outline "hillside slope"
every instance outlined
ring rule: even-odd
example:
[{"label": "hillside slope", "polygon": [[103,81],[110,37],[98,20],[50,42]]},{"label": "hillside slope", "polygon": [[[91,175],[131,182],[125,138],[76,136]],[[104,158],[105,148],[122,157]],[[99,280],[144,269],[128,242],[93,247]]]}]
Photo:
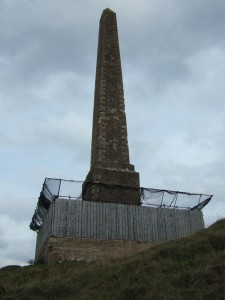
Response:
[{"label": "hillside slope", "polygon": [[116,300],[135,299],[196,299],[200,300],[215,299],[225,299],[225,219],[217,222],[209,228],[198,233],[193,236],[166,243],[131,257],[124,259],[98,262],[94,263],[74,262],[65,263],[53,266],[39,265],[26,267],[15,269],[0,269],[0,299],[19,299],[23,300],[54,299],[92,299],[105,300],[112,299]]}]

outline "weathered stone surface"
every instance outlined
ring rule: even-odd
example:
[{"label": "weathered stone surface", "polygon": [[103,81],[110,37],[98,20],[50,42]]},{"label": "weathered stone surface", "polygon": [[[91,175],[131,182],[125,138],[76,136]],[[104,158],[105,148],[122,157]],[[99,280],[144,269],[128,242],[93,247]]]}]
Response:
[{"label": "weathered stone surface", "polygon": [[36,258],[36,263],[45,263],[52,264],[64,261],[94,261],[102,259],[115,258],[124,257],[132,255],[158,245],[158,243],[140,242],[133,241],[115,240],[101,240],[84,238],[62,237],[55,237],[51,236],[46,242],[40,254]]},{"label": "weathered stone surface", "polygon": [[107,199],[107,202],[113,202],[140,205],[139,191],[132,189],[128,190],[120,189],[119,194],[120,194],[119,201],[113,198],[113,193],[110,193],[108,189],[100,188],[102,189],[91,188],[90,182],[100,182],[112,185],[121,185],[139,188],[139,173],[134,172],[134,166],[130,164],[127,136],[127,131],[122,74],[119,46],[116,17],[115,13],[108,9],[103,11],[100,22],[98,49],[95,89],[94,109],[93,118],[92,144],[91,157],[91,168],[89,173],[83,186],[83,199],[91,201],[102,201]]},{"label": "weathered stone surface", "polygon": [[[93,168],[87,176],[86,181],[83,185],[83,200],[89,200],[99,202],[115,203],[135,205],[140,205],[139,173],[135,172],[125,171],[117,169]],[[93,184],[93,182],[98,182],[102,184]]]}]

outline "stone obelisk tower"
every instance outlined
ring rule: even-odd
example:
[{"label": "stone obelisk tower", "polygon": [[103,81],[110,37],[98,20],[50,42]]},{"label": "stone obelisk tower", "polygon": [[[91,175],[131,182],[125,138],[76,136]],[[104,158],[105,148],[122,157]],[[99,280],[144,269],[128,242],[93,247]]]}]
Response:
[{"label": "stone obelisk tower", "polygon": [[140,205],[139,179],[139,173],[134,171],[134,166],[130,164],[127,136],[127,130],[124,99],[123,83],[120,56],[117,27],[116,14],[109,9],[105,9],[102,14],[100,21],[97,62],[96,75],[92,139],[91,162],[90,170],[83,185],[83,200],[102,202],[129,204]]}]

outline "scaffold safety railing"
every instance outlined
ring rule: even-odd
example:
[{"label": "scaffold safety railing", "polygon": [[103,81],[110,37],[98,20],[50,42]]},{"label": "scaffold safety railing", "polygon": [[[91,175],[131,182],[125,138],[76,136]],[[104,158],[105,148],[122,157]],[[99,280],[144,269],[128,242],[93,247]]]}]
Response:
[{"label": "scaffold safety railing", "polygon": [[[110,189],[122,188],[126,189],[129,188],[140,189],[140,201],[142,206],[149,206],[159,208],[181,209],[196,210],[200,211],[209,203],[213,195],[211,195],[173,191],[163,189],[145,188],[143,187],[137,188],[119,185],[110,185],[98,182],[92,182],[88,184],[102,186],[100,185],[106,186]],[[59,179],[49,178],[45,178],[35,211],[30,224],[30,229],[34,231],[38,231],[41,227],[50,206],[53,201],[58,198],[65,199],[83,200],[82,197],[82,187],[83,181],[79,181]],[[115,199],[115,203],[118,201]]]}]

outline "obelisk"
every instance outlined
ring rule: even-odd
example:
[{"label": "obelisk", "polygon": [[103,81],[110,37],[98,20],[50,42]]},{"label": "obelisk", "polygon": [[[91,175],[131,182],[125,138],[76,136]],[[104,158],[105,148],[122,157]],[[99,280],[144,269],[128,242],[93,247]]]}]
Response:
[{"label": "obelisk", "polygon": [[109,9],[105,9],[102,14],[100,21],[97,62],[93,119],[92,138],[91,161],[91,167],[83,186],[82,196],[83,200],[91,201],[138,205],[140,204],[139,178],[139,173],[134,171],[134,166],[130,164],[128,144],[123,85],[118,36],[117,27],[116,14]]}]

